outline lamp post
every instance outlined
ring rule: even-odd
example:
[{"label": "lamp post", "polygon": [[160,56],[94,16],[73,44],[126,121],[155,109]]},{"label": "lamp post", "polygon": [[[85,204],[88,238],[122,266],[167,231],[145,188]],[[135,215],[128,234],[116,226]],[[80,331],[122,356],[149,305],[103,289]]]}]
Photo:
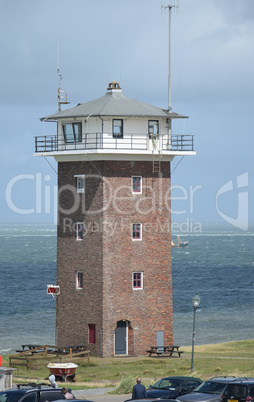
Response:
[{"label": "lamp post", "polygon": [[193,317],[193,328],[192,345],[192,350],[191,367],[191,374],[193,371],[193,367],[194,353],[194,349],[195,331],[195,319],[196,309],[199,307],[200,301],[201,300],[197,293],[196,294],[192,299],[192,304],[194,312]]}]

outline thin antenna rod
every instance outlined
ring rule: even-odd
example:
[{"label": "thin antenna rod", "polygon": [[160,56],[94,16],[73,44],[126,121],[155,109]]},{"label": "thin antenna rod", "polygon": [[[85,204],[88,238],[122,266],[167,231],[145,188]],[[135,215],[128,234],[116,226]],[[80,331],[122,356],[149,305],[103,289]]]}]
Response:
[{"label": "thin antenna rod", "polygon": [[58,110],[60,113],[61,109],[61,105],[71,103],[67,101],[67,95],[66,91],[61,90],[61,84],[62,76],[60,75],[59,62],[59,42],[57,42],[57,90],[58,106]]},{"label": "thin antenna rod", "polygon": [[59,66],[59,42],[57,42],[57,91],[58,107],[58,111],[61,111],[61,105],[60,101],[61,93],[61,78]]},{"label": "thin antenna rod", "polygon": [[171,10],[172,6],[168,6],[169,12],[169,59],[168,70],[169,68],[168,75],[168,110],[172,110],[171,97]]},{"label": "thin antenna rod", "polygon": [[168,69],[168,110],[170,111],[172,110],[171,99],[171,9],[176,6],[172,5],[167,5],[169,6],[164,6],[165,9],[168,8],[169,12],[169,50]]}]

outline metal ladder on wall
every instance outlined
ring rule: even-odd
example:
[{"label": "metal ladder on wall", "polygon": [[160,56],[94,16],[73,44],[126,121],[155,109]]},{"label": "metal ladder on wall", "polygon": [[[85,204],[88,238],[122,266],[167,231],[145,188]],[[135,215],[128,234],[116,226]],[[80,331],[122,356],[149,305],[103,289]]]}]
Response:
[{"label": "metal ladder on wall", "polygon": [[161,154],[159,150],[158,160],[155,156],[154,151],[153,152],[153,173],[160,173],[161,171],[161,159],[162,155]]}]

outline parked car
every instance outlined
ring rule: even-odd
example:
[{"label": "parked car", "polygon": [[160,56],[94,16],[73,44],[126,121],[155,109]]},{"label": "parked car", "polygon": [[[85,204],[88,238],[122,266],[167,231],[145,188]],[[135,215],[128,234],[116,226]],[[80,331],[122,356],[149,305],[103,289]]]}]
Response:
[{"label": "parked car", "polygon": [[37,385],[32,386],[30,385],[20,385],[15,388],[8,389],[4,391],[0,392],[0,402],[46,402],[46,401],[50,402],[65,399],[62,392],[62,388],[56,388],[48,387]]},{"label": "parked car", "polygon": [[249,402],[253,400],[254,400],[254,378],[243,378],[236,380],[232,383],[228,384],[225,388],[221,396],[222,400],[222,402]]},{"label": "parked car", "polygon": [[182,376],[173,376],[164,378],[158,381],[147,390],[147,397],[150,398],[176,399],[178,396],[186,394],[191,392],[198,386],[202,383],[202,380],[198,378]]},{"label": "parked car", "polygon": [[182,402],[221,402],[221,395],[225,388],[227,384],[232,382],[236,380],[236,377],[232,376],[228,377],[214,377],[206,381],[197,388],[196,388],[194,392],[178,397],[177,399]]}]

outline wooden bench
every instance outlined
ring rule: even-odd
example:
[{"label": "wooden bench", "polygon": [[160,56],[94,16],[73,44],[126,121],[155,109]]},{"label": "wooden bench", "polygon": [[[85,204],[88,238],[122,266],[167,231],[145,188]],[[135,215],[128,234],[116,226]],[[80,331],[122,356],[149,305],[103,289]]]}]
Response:
[{"label": "wooden bench", "polygon": [[163,351],[159,351],[147,350],[147,353],[149,353],[149,357],[150,357],[154,354],[157,354],[158,357],[162,355],[163,354],[165,353]]},{"label": "wooden bench", "polygon": [[171,356],[177,354],[179,358],[180,357],[182,356],[180,355],[184,353],[184,351],[174,350],[176,351],[173,351],[169,352],[171,358]]}]

